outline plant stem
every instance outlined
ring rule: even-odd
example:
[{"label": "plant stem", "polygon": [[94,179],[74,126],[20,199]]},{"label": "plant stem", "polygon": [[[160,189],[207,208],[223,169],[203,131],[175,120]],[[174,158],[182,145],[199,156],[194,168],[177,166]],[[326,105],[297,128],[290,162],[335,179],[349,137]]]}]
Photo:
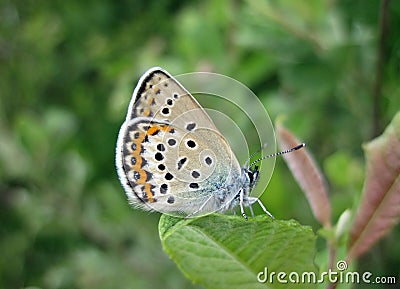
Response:
[{"label": "plant stem", "polygon": [[382,82],[384,70],[385,54],[385,45],[388,32],[388,17],[389,6],[390,0],[382,0],[380,9],[379,32],[379,40],[377,49],[376,72],[375,81],[373,87],[372,95],[373,99],[373,126],[372,137],[378,136],[381,132],[381,107],[380,102],[382,90]]},{"label": "plant stem", "polygon": [[[334,269],[336,257],[336,250],[335,246],[332,241],[328,239],[327,241],[327,245],[329,252],[329,260],[328,269],[332,270],[333,271]],[[329,283],[326,288],[328,289],[332,289],[336,288],[337,284],[338,283]]]}]

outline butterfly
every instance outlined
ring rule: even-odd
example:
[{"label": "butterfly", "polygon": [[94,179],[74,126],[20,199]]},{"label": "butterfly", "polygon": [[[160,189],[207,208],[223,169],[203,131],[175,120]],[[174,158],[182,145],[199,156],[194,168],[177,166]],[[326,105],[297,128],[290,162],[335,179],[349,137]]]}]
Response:
[{"label": "butterfly", "polygon": [[140,79],[133,93],[125,120],[119,131],[116,149],[116,165],[119,178],[131,205],[146,210],[159,212],[182,217],[196,217],[215,212],[221,212],[239,207],[243,217],[247,219],[244,208],[249,206],[252,214],[251,205],[257,202],[266,214],[272,216],[258,198],[249,195],[256,184],[260,173],[257,165],[252,168],[248,165],[241,167],[230,146],[207,113],[190,93],[172,76],[161,68],[155,67],[148,70]]}]

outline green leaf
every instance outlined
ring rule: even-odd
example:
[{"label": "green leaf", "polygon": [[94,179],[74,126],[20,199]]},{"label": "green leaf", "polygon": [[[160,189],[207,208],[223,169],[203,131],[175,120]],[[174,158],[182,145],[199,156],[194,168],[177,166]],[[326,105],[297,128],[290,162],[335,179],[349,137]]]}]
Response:
[{"label": "green leaf", "polygon": [[[314,262],[316,237],[311,228],[302,226],[295,221],[273,220],[267,216],[258,216],[245,221],[242,217],[213,214],[204,217],[191,219],[182,219],[164,215],[160,218],[159,227],[160,237],[164,249],[185,275],[191,280],[208,288],[222,289],[227,288],[243,289],[252,288],[315,288],[315,284],[295,284],[286,277],[287,283],[279,283],[276,276],[263,283],[259,282],[257,276],[267,268],[268,275],[272,272],[287,272],[297,272],[301,278],[301,272],[317,272]],[[259,279],[266,278],[263,273]]]}]

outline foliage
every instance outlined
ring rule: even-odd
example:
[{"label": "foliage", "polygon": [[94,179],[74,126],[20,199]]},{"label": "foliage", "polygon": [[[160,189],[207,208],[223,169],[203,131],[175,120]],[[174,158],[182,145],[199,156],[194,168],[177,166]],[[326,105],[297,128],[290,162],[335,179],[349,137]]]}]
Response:
[{"label": "foliage", "polygon": [[[300,277],[303,272],[317,272],[313,259],[315,255],[315,249],[314,245],[316,237],[312,232],[311,228],[300,226],[296,221],[276,221],[267,216],[260,216],[251,219],[247,222],[240,216],[232,216],[214,215],[193,219],[184,220],[163,215],[159,223],[160,236],[164,249],[178,265],[183,272],[192,280],[197,283],[202,284],[207,288],[221,289],[230,288],[304,288],[305,284],[281,284],[275,280],[264,276],[266,266],[268,275],[272,272],[284,272],[288,274],[295,271]],[[308,288],[315,288],[316,284],[309,284]],[[264,273],[258,278],[260,272]]]},{"label": "foliage", "polygon": [[[316,218],[323,226],[322,235],[327,239],[327,243],[330,254],[324,267],[340,272],[347,268],[349,262],[353,261],[370,250],[373,245],[388,233],[400,221],[400,189],[399,185],[400,167],[399,157],[400,153],[400,112],[398,112],[392,122],[382,135],[365,145],[367,159],[366,176],[360,204],[355,212],[347,210],[341,215],[335,227],[332,231],[330,219],[330,205],[325,187],[321,182],[324,178],[309,154],[305,151],[290,155],[284,156],[290,168],[306,196]],[[281,125],[277,125],[278,137],[283,148],[284,149],[298,143],[297,139]],[[336,251],[345,245],[340,240],[350,235],[348,247],[344,249],[346,260],[337,260]],[[351,225],[350,218],[351,214],[357,214]],[[328,288],[335,288],[338,284],[331,281],[332,286]],[[311,173],[304,175],[304,170]],[[345,264],[343,268],[337,264]]]},{"label": "foliage", "polygon": [[[221,0],[193,1],[68,1],[19,1],[5,0],[0,3],[0,246],[0,288],[20,288],[32,286],[47,288],[200,288],[186,279],[164,253],[157,235],[158,215],[132,210],[127,204],[114,169],[115,140],[134,86],[139,76],[151,66],[162,66],[173,74],[195,71],[213,71],[231,76],[251,88],[261,100],[273,119],[282,114],[287,116],[286,125],[306,142],[327,178],[332,212],[331,222],[346,231],[348,209],[354,213],[361,197],[364,162],[360,144],[382,133],[400,107],[398,51],[400,18],[400,2],[351,0],[327,1],[233,1]],[[273,177],[262,200],[278,220],[295,219],[317,231],[320,227],[306,201],[279,158]],[[370,271],[381,276],[399,276],[400,252],[398,241],[400,234],[398,226],[355,265],[359,271]],[[318,238],[316,244],[318,250],[317,261],[325,260],[324,238]],[[386,17],[387,26],[381,24],[381,3],[390,2]],[[345,257],[342,249],[348,244],[345,233],[339,241],[338,258]],[[333,235],[332,231],[322,231],[322,235]]]},{"label": "foliage", "polygon": [[[163,215],[159,224],[160,236],[164,249],[190,279],[203,285],[207,288],[230,288],[234,286],[240,288],[290,288],[298,286],[302,288],[314,288],[317,282],[291,282],[285,283],[273,282],[266,277],[269,283],[261,282],[257,278],[264,268],[268,268],[266,272],[286,272],[288,277],[294,271],[300,276],[305,272],[313,272],[319,277],[313,263],[315,237],[293,222],[271,220],[267,216],[255,218],[248,223],[241,217],[230,217],[215,215],[194,219],[180,219]],[[320,273],[325,272],[323,268],[338,272],[347,270],[348,264],[367,252],[378,241],[387,234],[400,220],[400,190],[399,186],[400,166],[399,158],[400,154],[400,111],[386,130],[383,135],[365,145],[367,157],[367,172],[361,202],[356,211],[356,218],[351,225],[352,211],[347,210],[341,216],[333,229],[330,220],[331,205],[328,197],[323,175],[310,155],[305,149],[284,155],[285,160],[306,196],[316,218],[323,227],[321,234],[327,241],[329,255],[321,266]],[[282,150],[293,147],[300,142],[281,124],[277,124],[277,131]],[[345,287],[347,282],[334,283],[331,279],[327,279],[328,288]],[[337,259],[336,252],[340,249],[345,252],[345,260]],[[350,234],[348,247],[342,240]]]}]

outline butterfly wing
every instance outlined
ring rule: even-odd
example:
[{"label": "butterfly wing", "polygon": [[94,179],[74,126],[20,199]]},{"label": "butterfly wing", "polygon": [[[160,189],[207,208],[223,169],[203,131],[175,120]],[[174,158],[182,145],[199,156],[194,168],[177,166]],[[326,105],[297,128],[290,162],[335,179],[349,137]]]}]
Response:
[{"label": "butterfly wing", "polygon": [[198,125],[202,125],[217,130],[217,129],[210,117],[204,111],[194,97],[174,78],[164,70],[158,67],[154,67],[146,72],[140,79],[135,89],[130,102],[126,119],[128,121],[140,117],[148,117],[160,121],[164,120],[166,122],[172,123],[175,118],[179,117],[181,122],[180,125],[187,126],[189,131],[192,126],[194,117]]},{"label": "butterfly wing", "polygon": [[207,114],[189,92],[184,89],[171,75],[159,68],[152,68],[139,81],[129,106],[127,117],[121,128],[118,138],[116,162],[120,179],[130,201],[134,205],[149,210],[154,210],[175,215],[196,216],[216,211],[232,200],[238,191],[235,180],[239,180],[241,169],[228,144]]}]

